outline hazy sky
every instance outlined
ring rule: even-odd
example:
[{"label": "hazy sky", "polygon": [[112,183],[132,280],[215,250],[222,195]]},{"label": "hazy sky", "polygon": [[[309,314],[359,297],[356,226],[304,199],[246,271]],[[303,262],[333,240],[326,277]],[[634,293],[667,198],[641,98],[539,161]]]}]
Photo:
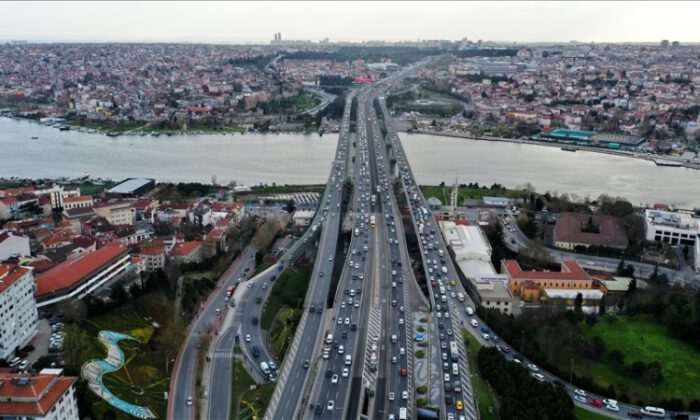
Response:
[{"label": "hazy sky", "polygon": [[700,42],[700,2],[385,2],[50,2],[4,2],[0,3],[0,40],[57,41],[111,41],[134,42],[147,41],[200,42],[268,42],[275,32],[282,32],[283,39],[304,39],[317,40],[328,37],[332,41],[445,39],[457,40],[463,38],[499,41],[532,41],[657,42],[664,39],[692,42]]}]

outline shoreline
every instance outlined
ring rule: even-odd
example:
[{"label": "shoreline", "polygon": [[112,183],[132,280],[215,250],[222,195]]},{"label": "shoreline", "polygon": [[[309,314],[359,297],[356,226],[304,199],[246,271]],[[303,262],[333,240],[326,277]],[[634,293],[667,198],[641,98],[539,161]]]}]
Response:
[{"label": "shoreline", "polygon": [[692,162],[667,156],[649,154],[643,155],[640,153],[628,151],[605,149],[597,147],[574,145],[559,143],[547,142],[525,139],[520,139],[504,138],[487,136],[476,138],[470,135],[458,133],[440,132],[436,132],[424,130],[414,130],[410,132],[406,131],[400,131],[406,134],[421,134],[463,139],[477,141],[500,142],[549,147],[561,149],[564,147],[572,149],[571,151],[584,151],[612,155],[649,161],[658,166],[683,167],[689,169],[700,170],[700,162]]}]

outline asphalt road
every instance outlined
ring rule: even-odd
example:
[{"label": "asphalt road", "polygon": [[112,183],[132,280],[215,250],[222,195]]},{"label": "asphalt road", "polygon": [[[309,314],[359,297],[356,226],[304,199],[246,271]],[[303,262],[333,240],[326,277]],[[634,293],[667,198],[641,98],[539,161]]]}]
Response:
[{"label": "asphalt road", "polygon": [[185,420],[194,418],[194,405],[187,405],[187,399],[194,396],[194,384],[197,368],[197,356],[200,337],[211,333],[210,326],[214,326],[221,320],[226,309],[225,301],[226,287],[233,284],[246,270],[254,270],[254,249],[251,245],[236,259],[225,273],[225,286],[213,291],[206,303],[204,304],[192,326],[190,333],[185,339],[173,369],[172,375],[175,379],[168,408],[168,417]]}]

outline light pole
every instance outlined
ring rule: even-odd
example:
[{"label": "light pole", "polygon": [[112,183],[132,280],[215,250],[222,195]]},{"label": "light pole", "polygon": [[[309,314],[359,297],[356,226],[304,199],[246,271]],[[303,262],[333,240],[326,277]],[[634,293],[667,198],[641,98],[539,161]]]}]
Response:
[{"label": "light pole", "polygon": [[570,384],[572,384],[573,374],[574,363],[574,359],[572,357],[571,360],[571,367],[570,380]]}]

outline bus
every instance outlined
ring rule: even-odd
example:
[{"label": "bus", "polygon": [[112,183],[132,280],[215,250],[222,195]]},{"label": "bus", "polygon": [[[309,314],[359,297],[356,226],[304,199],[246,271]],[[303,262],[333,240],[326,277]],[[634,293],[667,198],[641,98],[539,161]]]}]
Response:
[{"label": "bus", "polygon": [[374,215],[371,215],[370,218],[370,224],[372,228],[375,228],[376,224],[376,219]]},{"label": "bus", "polygon": [[646,406],[640,410],[642,414],[649,416],[662,418],[665,417],[665,411],[664,409],[650,406]]}]

